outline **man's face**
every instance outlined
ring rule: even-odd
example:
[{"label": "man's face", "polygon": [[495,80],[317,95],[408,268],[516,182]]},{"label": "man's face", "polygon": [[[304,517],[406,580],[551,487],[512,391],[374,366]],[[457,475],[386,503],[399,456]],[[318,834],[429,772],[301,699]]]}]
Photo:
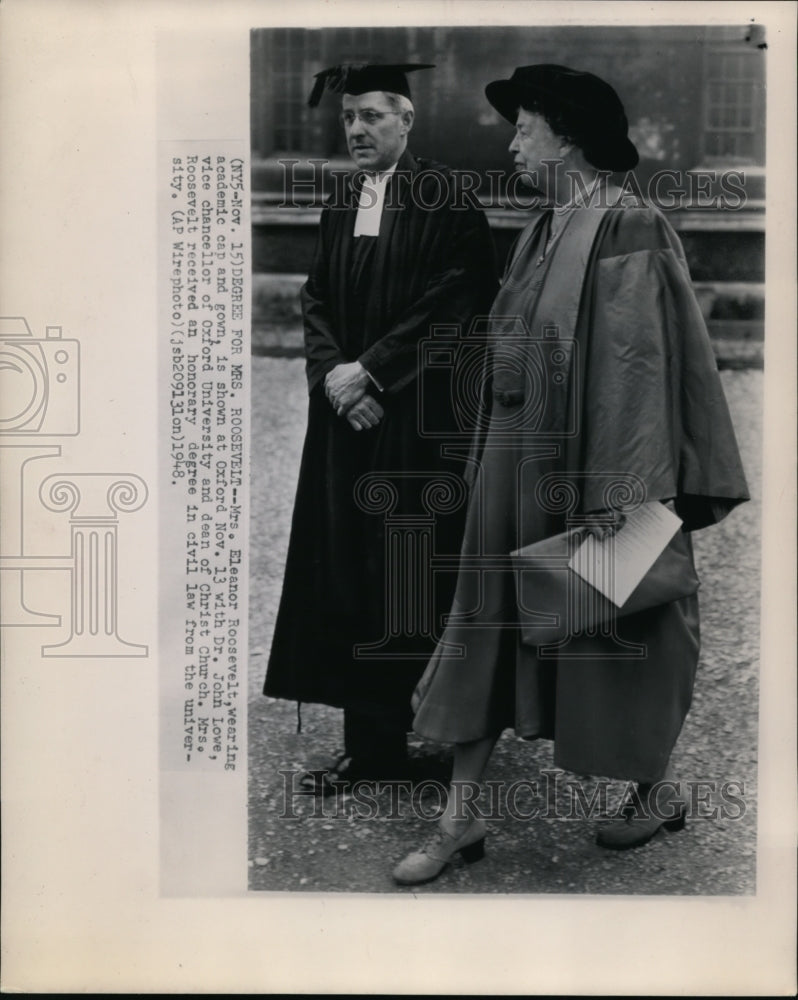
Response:
[{"label": "man's face", "polygon": [[399,158],[405,149],[410,125],[402,114],[394,111],[383,92],[370,92],[362,95],[343,95],[342,114],[361,112],[367,117],[376,118],[372,123],[364,122],[361,117],[356,117],[350,124],[344,123],[349,152],[357,166],[369,172],[379,172],[392,166]]},{"label": "man's face", "polygon": [[543,160],[554,160],[561,161],[570,148],[561,137],[555,135],[546,121],[540,114],[527,111],[522,108],[518,111],[515,136],[508,149],[514,154],[514,163],[516,171],[521,173],[522,182],[547,193],[547,180],[554,175],[554,168],[543,165]]}]

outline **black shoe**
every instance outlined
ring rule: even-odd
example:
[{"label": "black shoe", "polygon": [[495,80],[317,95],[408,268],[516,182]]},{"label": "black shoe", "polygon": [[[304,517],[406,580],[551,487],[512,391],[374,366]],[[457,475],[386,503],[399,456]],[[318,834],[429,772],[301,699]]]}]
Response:
[{"label": "black shoe", "polygon": [[662,829],[671,832],[682,831],[686,825],[686,802],[669,786],[670,795],[665,798],[665,804],[669,804],[670,818],[664,818],[661,812],[657,813],[650,809],[648,799],[649,789],[641,796],[640,791],[635,792],[633,798],[622,806],[621,815],[625,818],[607,824],[600,829],[596,837],[596,843],[603,848],[614,850],[625,850],[640,847],[647,843]]},{"label": "black shoe", "polygon": [[315,768],[308,769],[299,780],[299,786],[303,793],[318,796],[327,796],[343,791],[346,787],[361,781],[400,780],[409,776],[409,763],[407,759],[394,761],[355,758],[344,752],[332,760]]}]

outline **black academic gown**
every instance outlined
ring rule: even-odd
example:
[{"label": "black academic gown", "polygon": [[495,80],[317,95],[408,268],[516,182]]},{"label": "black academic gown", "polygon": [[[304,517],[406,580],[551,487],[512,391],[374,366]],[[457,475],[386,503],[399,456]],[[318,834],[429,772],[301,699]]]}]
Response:
[{"label": "black academic gown", "polygon": [[[265,695],[375,712],[398,709],[410,725],[409,697],[434,647],[439,618],[450,606],[455,573],[429,575],[430,555],[459,552],[465,505],[461,484],[462,459],[443,457],[438,432],[453,427],[449,369],[419,372],[419,344],[437,323],[468,329],[473,315],[487,311],[497,288],[492,243],[484,213],[463,203],[454,177],[445,167],[418,160],[405,151],[388,184],[378,238],[353,238],[358,196],[357,181],[323,210],[316,256],[302,295],[309,394],[308,426],[301,464],[283,589],[264,687]],[[371,389],[386,413],[377,428],[358,432],[334,412],[324,394],[323,378],[335,365],[358,359],[384,390]],[[419,429],[420,405],[424,410],[425,435]],[[409,595],[423,606],[405,607]],[[400,568],[406,578],[388,580]],[[388,544],[395,546],[390,560],[385,557]]]}]

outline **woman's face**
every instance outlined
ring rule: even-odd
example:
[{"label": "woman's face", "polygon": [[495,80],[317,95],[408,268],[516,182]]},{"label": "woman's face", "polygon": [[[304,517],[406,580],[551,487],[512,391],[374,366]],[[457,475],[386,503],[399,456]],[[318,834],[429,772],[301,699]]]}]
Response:
[{"label": "woman's face", "polygon": [[547,194],[556,173],[556,165],[562,163],[566,154],[573,148],[571,144],[553,132],[544,117],[538,113],[519,108],[516,126],[516,133],[509,147],[509,151],[514,154],[514,164],[516,172],[520,173],[523,182]]}]

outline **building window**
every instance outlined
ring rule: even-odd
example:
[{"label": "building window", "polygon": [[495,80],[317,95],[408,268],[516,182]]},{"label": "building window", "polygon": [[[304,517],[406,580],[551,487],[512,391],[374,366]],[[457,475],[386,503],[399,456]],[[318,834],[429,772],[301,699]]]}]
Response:
[{"label": "building window", "polygon": [[735,49],[731,50],[710,50],[707,55],[705,84],[704,141],[706,158],[746,162],[761,162],[763,158],[763,144],[762,65],[761,52]]},{"label": "building window", "polygon": [[300,29],[290,29],[280,32],[272,49],[273,118],[273,147],[279,151],[302,150],[311,146],[314,126],[309,117],[307,103],[314,67],[320,68],[319,33]]},{"label": "building window", "polygon": [[307,104],[316,73],[329,66],[349,62],[355,63],[404,61],[407,29],[340,28],[323,30],[291,29],[255,29],[252,34],[251,94],[252,98],[252,151],[261,158],[302,153],[315,156],[347,156],[345,136],[338,122],[339,100],[331,100],[328,94],[319,107],[310,109]]}]

